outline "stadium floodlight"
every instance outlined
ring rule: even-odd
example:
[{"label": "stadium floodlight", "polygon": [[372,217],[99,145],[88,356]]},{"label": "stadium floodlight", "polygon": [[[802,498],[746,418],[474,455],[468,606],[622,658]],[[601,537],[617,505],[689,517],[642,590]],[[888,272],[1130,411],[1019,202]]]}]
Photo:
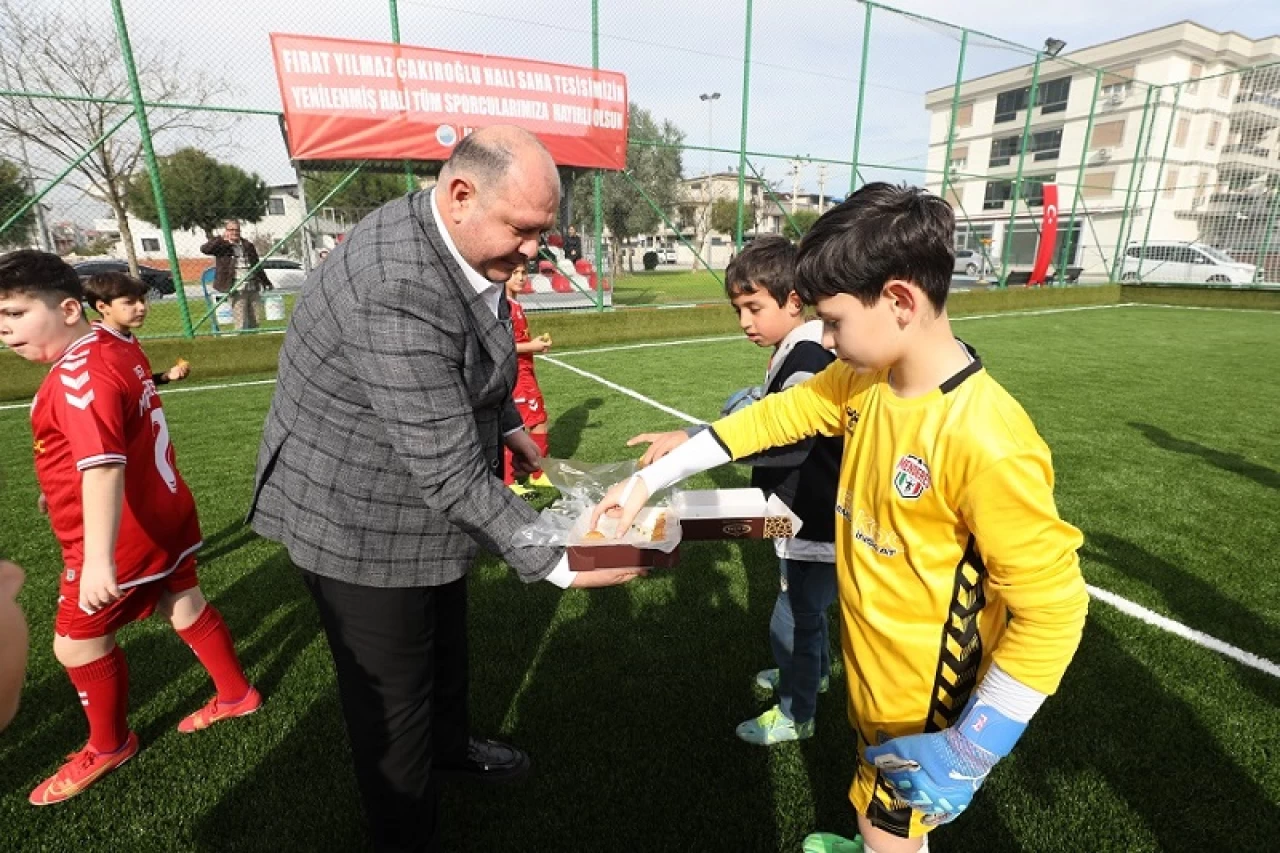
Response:
[{"label": "stadium floodlight", "polygon": [[1050,37],[1045,40],[1044,53],[1049,58],[1054,58],[1065,48],[1066,42],[1062,40]]}]

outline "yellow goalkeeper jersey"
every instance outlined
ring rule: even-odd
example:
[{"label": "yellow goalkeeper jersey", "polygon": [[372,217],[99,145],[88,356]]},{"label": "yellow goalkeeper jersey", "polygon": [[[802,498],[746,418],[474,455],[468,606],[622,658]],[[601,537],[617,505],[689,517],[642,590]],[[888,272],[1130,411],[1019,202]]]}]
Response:
[{"label": "yellow goalkeeper jersey", "polygon": [[773,395],[713,425],[716,436],[735,459],[817,434],[844,437],[845,445],[835,508],[837,565],[843,650],[849,690],[849,718],[860,738],[859,773],[851,793],[855,807],[882,828],[905,836],[925,831],[887,790],[861,756],[863,747],[898,736],[942,729],[956,721],[977,681],[993,660],[1018,681],[1042,693],[1053,694],[1081,639],[1088,599],[1076,554],[1083,536],[1056,513],[1050,452],[1023,409],[975,360],[965,369],[925,396],[901,398],[888,385],[888,371],[861,375],[840,361],[800,385]]}]

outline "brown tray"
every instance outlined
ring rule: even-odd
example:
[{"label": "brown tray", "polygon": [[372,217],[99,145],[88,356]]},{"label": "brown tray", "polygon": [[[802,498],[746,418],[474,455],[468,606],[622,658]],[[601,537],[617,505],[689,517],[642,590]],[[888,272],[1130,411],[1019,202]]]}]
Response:
[{"label": "brown tray", "polygon": [[567,548],[569,568],[574,571],[588,571],[618,568],[671,568],[679,562],[679,545],[669,553],[655,548],[641,548],[625,544],[607,544],[605,545],[574,545]]}]

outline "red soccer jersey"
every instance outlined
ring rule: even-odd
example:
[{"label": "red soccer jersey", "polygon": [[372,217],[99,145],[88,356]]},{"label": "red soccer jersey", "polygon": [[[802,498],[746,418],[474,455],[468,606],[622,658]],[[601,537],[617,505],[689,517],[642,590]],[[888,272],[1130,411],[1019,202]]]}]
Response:
[{"label": "red soccer jersey", "polygon": [[[527,318],[522,307],[518,302],[509,299],[511,319],[516,345],[532,341],[528,328]],[[536,388],[533,353],[517,353],[517,388],[523,384],[527,387],[531,380]]]},{"label": "red soccer jersey", "polygon": [[136,340],[95,324],[92,332],[73,343],[51,369],[36,396],[31,409],[37,479],[46,498],[53,530],[62,547],[64,564],[69,570],[81,567],[84,555],[81,471],[108,464],[125,464],[125,491],[115,555],[118,584],[131,586],[165,576],[201,545],[201,535],[193,496],[178,472],[163,409],[153,381],[151,366]]}]

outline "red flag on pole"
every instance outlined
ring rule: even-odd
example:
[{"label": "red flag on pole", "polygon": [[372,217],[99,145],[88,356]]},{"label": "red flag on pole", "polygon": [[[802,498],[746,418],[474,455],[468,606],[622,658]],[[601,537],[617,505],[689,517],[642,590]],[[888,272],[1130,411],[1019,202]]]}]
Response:
[{"label": "red flag on pole", "polygon": [[1058,194],[1056,184],[1043,184],[1043,218],[1038,248],[1033,269],[1028,281],[1027,287],[1043,284],[1056,247],[1058,232]]}]

